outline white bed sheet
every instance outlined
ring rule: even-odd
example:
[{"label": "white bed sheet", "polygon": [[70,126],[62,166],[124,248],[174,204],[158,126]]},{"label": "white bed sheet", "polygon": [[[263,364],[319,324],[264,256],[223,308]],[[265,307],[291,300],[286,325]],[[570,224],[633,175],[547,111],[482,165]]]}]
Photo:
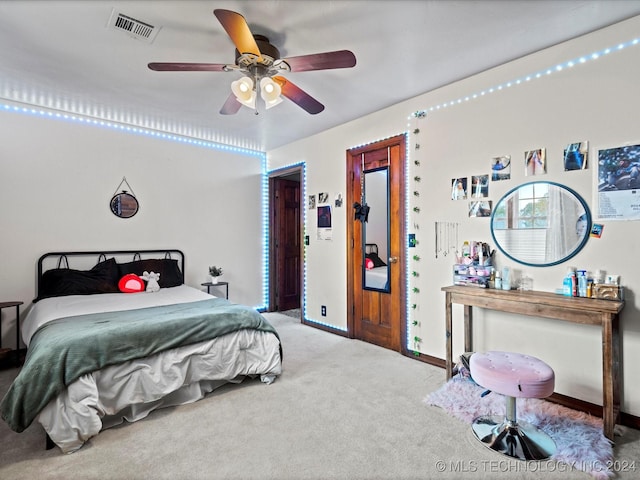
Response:
[{"label": "white bed sheet", "polygon": [[365,269],[365,287],[381,289],[385,289],[387,284],[388,278],[388,266],[382,266],[380,267],[375,267],[371,269]]},{"label": "white bed sheet", "polygon": [[48,298],[41,300],[33,305],[22,324],[21,329],[23,341],[28,346],[33,335],[40,327],[50,321],[61,318],[101,312],[118,311],[164,305],[197,301],[211,298],[212,296],[202,291],[186,285],[182,285],[175,287],[163,288],[156,292],[145,292],[125,294],[121,293],[113,293],[94,295],[74,295]]},{"label": "white bed sheet", "polygon": [[[273,333],[251,330],[241,330],[214,339],[161,352],[152,356],[107,367],[80,377],[41,411],[37,418],[51,439],[65,453],[75,452],[88,440],[102,430],[123,422],[140,420],[157,408],[179,405],[197,401],[213,390],[229,382],[238,383],[247,377],[260,376],[262,383],[272,383],[281,372],[280,342]],[[209,294],[184,285],[146,294],[108,294],[60,297],[39,301],[27,316],[29,321],[22,334],[29,340],[39,325],[66,316],[186,302],[212,298]]]}]

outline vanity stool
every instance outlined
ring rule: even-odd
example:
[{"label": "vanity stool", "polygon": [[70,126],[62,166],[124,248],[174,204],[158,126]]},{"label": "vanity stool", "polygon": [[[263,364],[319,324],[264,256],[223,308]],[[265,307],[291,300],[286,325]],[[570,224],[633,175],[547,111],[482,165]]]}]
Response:
[{"label": "vanity stool", "polygon": [[555,442],[546,434],[530,423],[516,420],[516,398],[546,398],[554,392],[555,376],[553,369],[543,361],[531,356],[509,352],[489,351],[482,353],[474,353],[470,358],[470,374],[474,381],[482,387],[506,397],[506,416],[480,416],[473,420],[472,429],[476,437],[486,446],[507,456],[523,460],[542,460],[554,454],[556,449]]}]

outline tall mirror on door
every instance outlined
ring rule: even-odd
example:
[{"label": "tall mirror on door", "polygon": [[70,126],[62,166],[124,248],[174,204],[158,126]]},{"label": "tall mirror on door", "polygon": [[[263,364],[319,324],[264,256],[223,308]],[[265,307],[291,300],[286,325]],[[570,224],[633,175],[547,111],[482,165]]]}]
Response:
[{"label": "tall mirror on door", "polygon": [[546,266],[555,265],[566,261],[578,253],[584,246],[588,240],[591,228],[591,216],[588,206],[581,196],[568,187],[552,182],[531,182],[517,187],[506,193],[494,208],[491,218],[491,231],[494,242],[503,253],[518,263],[534,266]]},{"label": "tall mirror on door", "polygon": [[363,222],[364,263],[363,268],[363,288],[367,290],[373,290],[385,292],[390,292],[389,271],[390,244],[389,227],[389,182],[388,167],[364,171],[363,192],[363,201],[369,208],[368,221]]}]

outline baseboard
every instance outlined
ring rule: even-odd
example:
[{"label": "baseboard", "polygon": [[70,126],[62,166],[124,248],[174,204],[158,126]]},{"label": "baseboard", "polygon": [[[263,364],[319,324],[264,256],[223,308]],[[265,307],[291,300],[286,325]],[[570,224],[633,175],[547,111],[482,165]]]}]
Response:
[{"label": "baseboard", "polygon": [[640,430],[640,417],[625,413],[626,412],[620,412],[620,424],[635,429]]},{"label": "baseboard", "polygon": [[415,359],[444,369],[446,367],[446,363],[444,359],[440,359],[440,358],[420,353],[417,355],[412,351],[403,351],[404,355]]},{"label": "baseboard", "polygon": [[312,321],[303,318],[301,322],[303,324],[309,326],[328,332],[345,337],[348,337],[348,333],[345,331],[319,323]]},{"label": "baseboard", "polygon": [[[557,393],[554,393],[546,399],[553,402],[575,410],[580,411],[602,418],[602,406]],[[407,356],[444,369],[446,365],[446,360],[424,354],[415,355],[413,352],[402,352]],[[629,414],[624,412],[620,412],[618,423],[624,426],[640,430],[640,417]]]},{"label": "baseboard", "polygon": [[547,400],[564,406],[570,408],[580,411],[602,418],[602,406],[581,400],[565,395],[554,392]]}]

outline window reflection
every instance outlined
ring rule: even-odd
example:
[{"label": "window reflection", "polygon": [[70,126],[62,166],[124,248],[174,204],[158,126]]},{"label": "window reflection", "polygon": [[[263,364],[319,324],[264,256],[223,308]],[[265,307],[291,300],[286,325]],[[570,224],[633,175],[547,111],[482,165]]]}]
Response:
[{"label": "window reflection", "polygon": [[507,193],[498,203],[493,212],[491,223],[492,235],[499,249],[513,260],[530,265],[553,265],[569,259],[581,249],[588,239],[591,220],[587,205],[577,193],[570,189],[561,185],[547,182],[533,182],[521,186]]}]

